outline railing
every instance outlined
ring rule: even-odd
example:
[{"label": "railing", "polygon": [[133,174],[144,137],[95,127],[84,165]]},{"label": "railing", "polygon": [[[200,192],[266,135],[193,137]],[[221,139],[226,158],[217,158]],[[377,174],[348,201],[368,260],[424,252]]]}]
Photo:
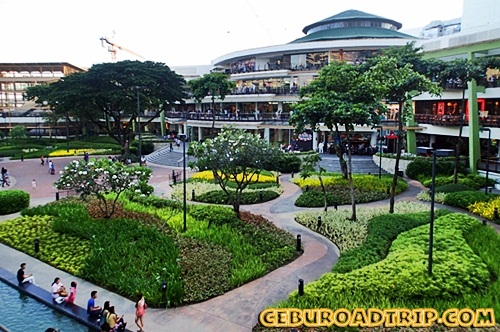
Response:
[{"label": "railing", "polygon": [[[253,113],[247,112],[249,113],[241,113],[237,115],[231,114],[215,113],[215,121],[240,122],[279,122],[283,123],[288,122],[290,115],[289,113],[267,113],[259,114]],[[167,112],[165,117],[172,119],[201,120],[199,121],[214,121],[214,115],[209,113],[203,112]]]},{"label": "railing", "polygon": [[[443,115],[421,114],[415,114],[414,117],[415,121],[421,124],[429,124],[441,126],[460,126],[462,122],[462,115]],[[496,115],[489,115],[485,116],[481,116],[479,119],[480,125],[487,127],[500,127],[500,116]],[[467,127],[468,123],[467,120],[464,120],[463,124]]]}]

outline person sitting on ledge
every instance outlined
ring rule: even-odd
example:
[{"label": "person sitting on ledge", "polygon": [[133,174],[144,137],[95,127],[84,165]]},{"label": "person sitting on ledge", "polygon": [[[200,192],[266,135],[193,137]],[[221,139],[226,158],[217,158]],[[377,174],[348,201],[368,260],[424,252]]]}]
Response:
[{"label": "person sitting on ledge", "polygon": [[52,296],[55,302],[60,303],[64,302],[65,299],[68,295],[65,287],[62,283],[59,277],[56,277],[53,282],[51,286],[51,290]]},{"label": "person sitting on ledge", "polygon": [[21,265],[20,263],[20,268],[17,273],[17,279],[20,285],[21,284],[28,282],[35,285],[36,286],[38,286],[35,281],[35,276],[34,278],[33,274],[29,274],[25,273],[26,265],[26,263],[22,263]]},{"label": "person sitting on ledge", "polygon": [[100,319],[101,315],[101,307],[95,305],[95,300],[97,297],[97,290],[96,292],[95,290],[91,292],[91,297],[88,301],[87,306],[87,313],[89,317],[90,318],[96,318]]}]

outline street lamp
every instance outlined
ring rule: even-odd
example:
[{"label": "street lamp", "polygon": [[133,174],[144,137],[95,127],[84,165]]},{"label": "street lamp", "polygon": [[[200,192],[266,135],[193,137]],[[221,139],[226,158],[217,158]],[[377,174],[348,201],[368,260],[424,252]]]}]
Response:
[{"label": "street lamp", "polygon": [[485,187],[485,192],[486,196],[488,194],[489,184],[489,163],[490,153],[491,133],[491,129],[489,128],[480,128],[480,132],[487,131],[488,131],[487,151],[486,156],[486,168]]},{"label": "street lamp", "polygon": [[66,142],[67,151],[69,154],[69,125],[68,123],[69,119],[69,115],[67,109],[66,112],[66,137],[67,135]]},{"label": "street lamp", "polygon": [[431,204],[430,217],[429,240],[429,244],[428,265],[428,274],[432,276],[433,244],[434,221],[434,216],[435,194],[435,186],[436,164],[436,151],[435,149],[431,151],[433,156],[432,163],[432,169],[431,192],[430,190],[431,198]]},{"label": "street lamp", "polygon": [[187,216],[186,212],[187,208],[186,203],[186,146],[186,135],[184,135],[180,138],[182,139],[183,147],[183,232],[186,232],[187,228]]},{"label": "street lamp", "polygon": [[142,153],[141,130],[140,125],[141,127],[140,118],[140,98],[139,91],[140,87],[136,85],[135,90],[136,88],[137,104],[137,120],[138,140],[138,147],[139,161],[139,165],[142,166]]},{"label": "street lamp", "polygon": [[382,149],[383,151],[382,142],[382,126],[380,126],[378,127],[379,131],[379,138],[378,136],[379,144],[379,180],[381,177],[381,172],[382,166],[381,168],[382,158]]}]

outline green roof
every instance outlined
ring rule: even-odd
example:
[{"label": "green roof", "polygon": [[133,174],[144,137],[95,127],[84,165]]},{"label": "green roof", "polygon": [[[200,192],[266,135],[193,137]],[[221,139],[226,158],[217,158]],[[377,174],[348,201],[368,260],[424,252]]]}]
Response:
[{"label": "green roof", "polygon": [[312,28],[330,23],[339,22],[341,21],[360,20],[360,19],[365,20],[380,21],[392,24],[399,30],[402,26],[402,24],[393,20],[388,19],[375,15],[356,10],[348,10],[335,15],[330,17],[309,25],[305,27],[302,31],[306,34]]},{"label": "green roof", "polygon": [[338,28],[318,31],[293,41],[290,43],[299,43],[319,41],[336,40],[361,39],[370,39],[393,38],[416,38],[413,36],[409,35],[393,30],[375,27],[351,27],[347,28]]}]

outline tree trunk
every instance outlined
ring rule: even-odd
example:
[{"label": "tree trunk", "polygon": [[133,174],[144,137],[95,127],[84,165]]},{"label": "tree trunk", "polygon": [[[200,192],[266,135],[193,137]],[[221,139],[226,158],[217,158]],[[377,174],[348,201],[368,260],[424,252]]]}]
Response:
[{"label": "tree trunk", "polygon": [[455,155],[454,170],[453,179],[453,183],[456,184],[458,180],[458,167],[460,158],[460,154],[462,142],[462,138],[464,123],[465,111],[464,113],[465,105],[465,89],[462,89],[462,103],[460,115],[460,121],[459,134],[457,138],[457,141]]},{"label": "tree trunk", "polygon": [[348,170],[347,163],[343,158],[345,151],[337,124],[335,124],[335,132],[338,138],[339,142],[337,143],[336,144],[334,139],[335,152],[339,159],[340,169],[341,167],[342,176],[344,179],[348,179]]},{"label": "tree trunk", "polygon": [[326,193],[326,189],[323,182],[321,175],[319,175],[319,179],[322,190],[324,202],[324,212],[327,212],[328,208],[328,205]]},{"label": "tree trunk", "polygon": [[352,212],[350,220],[353,221],[357,221],[356,206],[354,187],[352,176],[352,155],[351,142],[349,130],[346,126],[346,132],[348,147],[348,175],[349,187],[351,199]]},{"label": "tree trunk", "polygon": [[235,192],[235,196],[233,199],[233,209],[238,219],[241,219],[240,210],[241,196],[241,192]]},{"label": "tree trunk", "polygon": [[404,109],[403,110],[404,104],[402,101],[399,101],[398,124],[398,133],[395,164],[394,171],[393,179],[390,190],[390,204],[389,213],[394,213],[395,195],[395,190],[398,180],[399,164],[400,162],[403,139],[403,116],[402,116]]}]

